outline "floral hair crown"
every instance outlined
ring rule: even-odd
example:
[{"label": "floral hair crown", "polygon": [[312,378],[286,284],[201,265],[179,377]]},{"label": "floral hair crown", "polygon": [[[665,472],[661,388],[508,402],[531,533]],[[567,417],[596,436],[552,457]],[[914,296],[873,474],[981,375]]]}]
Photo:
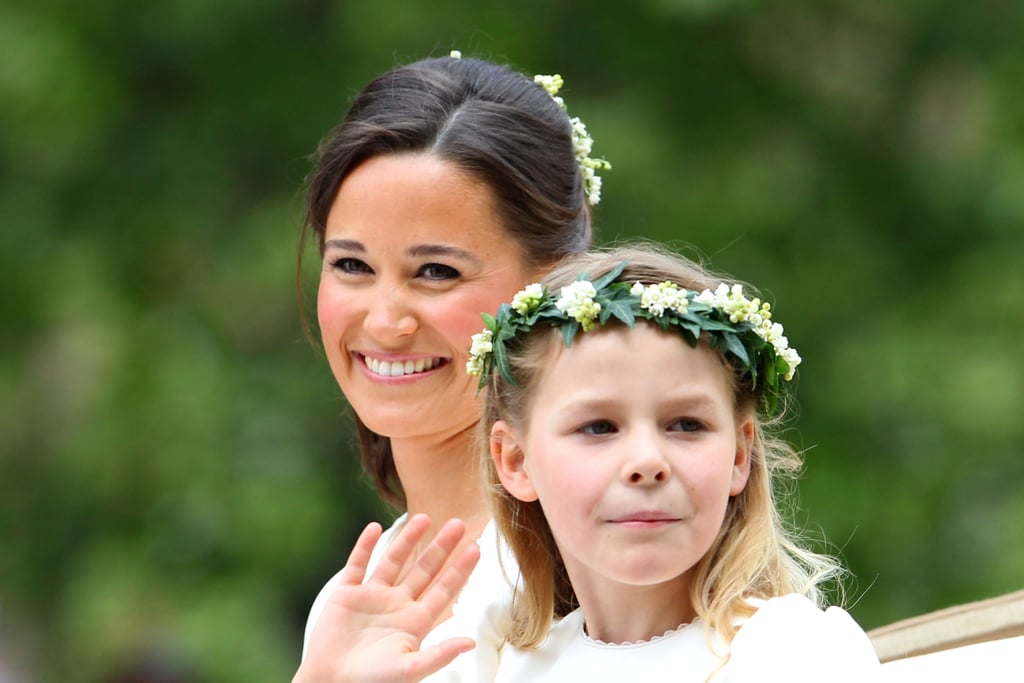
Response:
[{"label": "floral hair crown", "polygon": [[[611,170],[611,164],[603,159],[595,159],[590,157],[594,139],[588,133],[585,125],[579,117],[570,117],[572,132],[573,148],[582,173],[583,187],[588,203],[592,206],[599,204],[602,181],[595,171],[602,170]],[[534,82],[543,87],[562,109],[566,110],[564,99],[557,94],[565,82],[559,74],[553,75],[538,75],[534,76]]]},{"label": "floral hair crown", "polygon": [[712,349],[717,349],[749,374],[754,389],[760,388],[768,413],[774,412],[777,405],[781,380],[791,381],[801,359],[795,348],[790,347],[781,324],[772,322],[770,304],[744,297],[741,285],[720,284],[716,290],[689,291],[671,282],[648,285],[615,281],[626,267],[624,263],[592,283],[585,273],[556,296],[538,283],[529,285],[500,307],[496,317],[482,313],[486,328],[473,336],[467,373],[480,376],[479,389],[484,387],[495,368],[506,381],[516,385],[509,366],[506,344],[540,324],[560,328],[565,346],[570,347],[576,334],[608,323],[613,317],[632,328],[637,318],[657,323],[664,331],[676,328],[693,348],[703,334],[707,333]]}]

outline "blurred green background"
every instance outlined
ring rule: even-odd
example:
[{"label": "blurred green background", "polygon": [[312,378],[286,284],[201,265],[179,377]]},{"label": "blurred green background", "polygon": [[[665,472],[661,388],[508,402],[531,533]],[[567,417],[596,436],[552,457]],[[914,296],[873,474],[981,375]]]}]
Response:
[{"label": "blurred green background", "polygon": [[5,0],[0,8],[0,679],[5,682],[288,681],[298,661],[305,611],[366,520],[388,516],[358,472],[345,406],[323,357],[303,338],[294,291],[302,181],[313,150],[363,84],[392,65],[457,49],[533,72],[563,74],[570,113],[583,117],[596,140],[595,153],[613,162],[596,217],[602,241],[640,235],[689,247],[767,291],[805,361],[799,385],[799,421],[790,436],[807,452],[796,522],[830,541],[856,576],[848,588],[853,615],[866,627],[1024,587],[1024,352],[1024,39],[1024,5],[1017,2],[676,0],[521,2],[184,0],[153,2]]}]

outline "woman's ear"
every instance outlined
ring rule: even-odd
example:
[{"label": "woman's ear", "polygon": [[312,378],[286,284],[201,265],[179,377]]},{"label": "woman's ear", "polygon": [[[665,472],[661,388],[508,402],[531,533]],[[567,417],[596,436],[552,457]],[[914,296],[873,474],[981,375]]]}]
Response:
[{"label": "woman's ear", "polygon": [[752,452],[755,433],[754,418],[749,415],[738,425],[736,439],[736,450],[730,488],[730,496],[735,496],[742,492],[750,476]]},{"label": "woman's ear", "polygon": [[491,428],[489,443],[491,455],[499,478],[504,488],[515,498],[524,502],[536,501],[538,497],[533,487],[525,466],[525,455],[520,445],[520,440],[510,425],[502,420],[497,420]]}]

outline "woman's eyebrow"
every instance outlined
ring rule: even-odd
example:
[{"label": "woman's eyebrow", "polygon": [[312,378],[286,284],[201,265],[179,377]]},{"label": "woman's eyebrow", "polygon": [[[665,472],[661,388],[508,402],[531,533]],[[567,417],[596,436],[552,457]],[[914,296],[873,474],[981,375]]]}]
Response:
[{"label": "woman's eyebrow", "polygon": [[416,257],[428,257],[445,256],[471,262],[478,265],[482,264],[481,260],[475,253],[457,246],[442,244],[422,244],[409,247],[406,251],[409,256]]},{"label": "woman's eyebrow", "polygon": [[[422,244],[408,247],[405,252],[407,256],[416,258],[444,256],[470,262],[477,265],[481,265],[482,261],[475,253],[457,246],[442,244]],[[356,240],[343,238],[336,238],[325,241],[324,247],[360,253],[366,253],[367,249],[362,243]]]},{"label": "woman's eyebrow", "polygon": [[336,238],[328,240],[324,243],[324,248],[328,247],[361,253],[365,253],[366,250],[363,244],[357,240]]}]

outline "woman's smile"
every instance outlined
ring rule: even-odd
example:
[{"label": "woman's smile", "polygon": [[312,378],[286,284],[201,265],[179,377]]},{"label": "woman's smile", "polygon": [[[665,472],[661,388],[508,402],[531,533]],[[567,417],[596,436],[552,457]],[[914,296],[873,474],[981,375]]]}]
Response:
[{"label": "woman's smile", "polygon": [[355,354],[362,360],[366,368],[374,375],[387,378],[408,377],[415,375],[421,375],[450,362],[449,359],[437,357],[425,357],[404,360],[396,359],[389,360],[379,359],[363,354]]}]

